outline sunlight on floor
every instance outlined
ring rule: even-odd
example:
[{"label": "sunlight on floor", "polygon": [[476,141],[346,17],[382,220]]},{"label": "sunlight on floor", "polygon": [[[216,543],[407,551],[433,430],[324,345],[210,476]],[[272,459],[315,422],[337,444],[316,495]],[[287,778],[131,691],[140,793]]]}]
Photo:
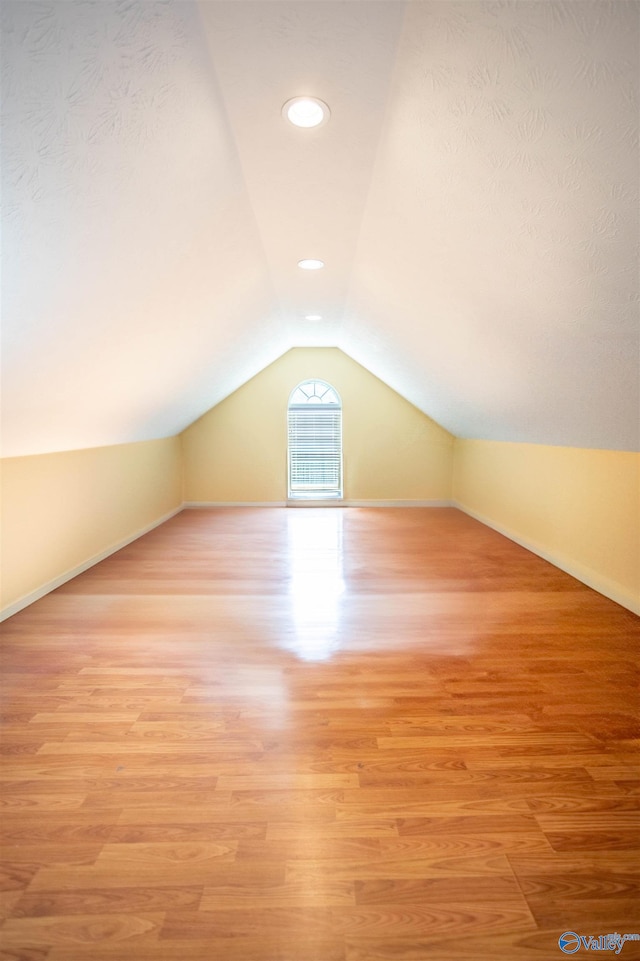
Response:
[{"label": "sunlight on floor", "polygon": [[291,509],[287,519],[287,532],[290,567],[289,593],[293,626],[289,647],[302,659],[315,661],[326,660],[340,648],[341,603],[345,588],[343,573],[343,541],[342,532],[343,514],[341,509]]}]

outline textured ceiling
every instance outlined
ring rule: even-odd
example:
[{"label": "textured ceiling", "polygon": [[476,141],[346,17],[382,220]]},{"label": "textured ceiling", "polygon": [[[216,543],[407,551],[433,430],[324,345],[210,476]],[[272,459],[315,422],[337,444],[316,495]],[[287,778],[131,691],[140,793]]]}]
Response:
[{"label": "textured ceiling", "polygon": [[[640,329],[638,311],[638,4],[621,2],[413,2],[301,0],[290,2],[19,2],[3,3],[3,453],[9,456],[133,441],[175,434],[292,345],[337,345],[451,431],[462,437],[637,450],[640,421]],[[296,130],[280,117],[283,101],[308,92],[331,104],[331,121],[317,130]],[[323,272],[303,273],[295,265],[301,257],[321,257],[327,265]],[[324,314],[321,325],[303,320],[309,312]]]}]

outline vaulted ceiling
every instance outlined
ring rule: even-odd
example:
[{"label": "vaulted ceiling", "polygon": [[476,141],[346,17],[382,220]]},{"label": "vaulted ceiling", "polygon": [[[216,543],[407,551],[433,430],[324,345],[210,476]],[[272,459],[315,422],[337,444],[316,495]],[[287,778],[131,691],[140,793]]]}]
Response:
[{"label": "vaulted ceiling", "polygon": [[[293,345],[337,345],[456,435],[488,439],[637,450],[640,418],[638,291],[638,3],[579,0],[495,2],[286,0],[55,2],[3,3],[3,442],[8,456],[150,439],[176,433]],[[331,120],[319,129],[297,130],[281,116],[283,102],[301,93],[320,97],[331,106]],[[307,256],[325,260],[324,271],[302,272],[296,262]]]}]

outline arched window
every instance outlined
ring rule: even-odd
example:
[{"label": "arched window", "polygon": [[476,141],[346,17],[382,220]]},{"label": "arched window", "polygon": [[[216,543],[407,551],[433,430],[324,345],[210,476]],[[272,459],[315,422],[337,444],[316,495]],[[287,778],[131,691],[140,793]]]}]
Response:
[{"label": "arched window", "polygon": [[293,498],[342,498],[342,411],[340,397],[335,389],[323,381],[311,380],[299,384],[291,393],[288,408],[288,440],[289,483],[288,497]]}]

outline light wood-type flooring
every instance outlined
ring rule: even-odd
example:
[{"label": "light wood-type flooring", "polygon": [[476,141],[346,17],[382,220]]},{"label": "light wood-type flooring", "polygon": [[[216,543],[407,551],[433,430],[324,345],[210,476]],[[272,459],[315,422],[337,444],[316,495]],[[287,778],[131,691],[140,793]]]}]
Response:
[{"label": "light wood-type flooring", "polygon": [[[3,624],[2,833],[4,866],[0,959],[26,961],[150,961],[554,961],[565,956],[557,941],[566,930],[585,937],[640,932],[639,865],[640,858],[637,690],[640,619],[491,530],[453,509],[242,509],[188,510]],[[640,958],[640,942],[628,941],[619,953],[579,949],[577,957]]]}]

